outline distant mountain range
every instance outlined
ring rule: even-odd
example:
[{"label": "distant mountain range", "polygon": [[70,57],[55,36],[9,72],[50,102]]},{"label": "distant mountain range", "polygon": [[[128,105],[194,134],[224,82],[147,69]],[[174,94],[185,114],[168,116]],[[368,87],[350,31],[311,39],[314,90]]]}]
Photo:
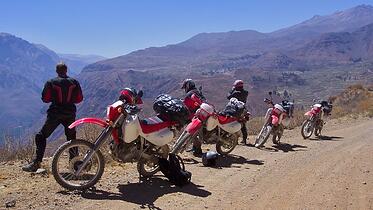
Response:
[{"label": "distant mountain range", "polygon": [[45,112],[46,108],[42,103],[40,97],[42,87],[46,80],[56,76],[55,66],[59,61],[63,61],[67,63],[70,69],[74,69],[73,73],[78,74],[81,70],[83,65],[103,59],[103,57],[97,56],[63,55],[59,55],[53,51],[42,45],[38,44],[34,44],[10,34],[4,33],[0,33],[0,111],[0,140],[5,135],[15,133],[21,133],[26,128],[28,128],[34,124],[35,120],[39,120]]},{"label": "distant mountain range", "polygon": [[[182,79],[191,77],[203,86],[208,99],[219,107],[226,103],[225,95],[231,87],[231,83],[236,79],[244,79],[250,88],[250,100],[249,104],[253,112],[260,113],[262,109],[261,104],[262,98],[268,90],[291,91],[303,105],[312,97],[323,97],[337,92],[350,83],[360,82],[364,83],[373,81],[371,72],[373,59],[372,35],[373,7],[369,5],[361,5],[356,7],[324,16],[316,16],[299,24],[269,33],[261,33],[253,30],[235,31],[216,33],[201,33],[181,43],[159,47],[151,47],[111,59],[105,60],[86,66],[78,77],[83,81],[83,86],[88,97],[81,108],[82,113],[101,113],[105,106],[115,98],[120,88],[128,86],[134,86],[145,90],[145,95],[150,101],[159,93],[165,92],[175,95],[183,95],[179,89]],[[322,82],[327,82],[325,87]],[[329,82],[336,80],[333,84]]]},{"label": "distant mountain range", "polygon": [[3,127],[29,126],[37,119],[41,117],[41,108],[40,93],[43,83],[49,78],[55,75],[54,66],[60,60],[64,60],[70,67],[72,74],[76,74],[85,66],[77,76],[83,87],[85,100],[79,107],[79,114],[86,116],[103,116],[106,106],[117,98],[120,89],[129,86],[145,90],[145,113],[151,113],[151,101],[160,93],[168,93],[178,97],[183,95],[179,85],[184,78],[194,78],[198,85],[202,85],[204,93],[209,101],[220,108],[227,102],[225,97],[235,79],[243,79],[249,91],[249,107],[254,115],[262,113],[265,109],[261,100],[270,89],[280,95],[285,92],[290,93],[290,98],[295,100],[299,107],[309,104],[312,98],[319,98],[335,94],[351,83],[373,83],[373,7],[369,5],[361,5],[356,7],[324,16],[315,16],[301,23],[269,33],[263,33],[253,30],[198,34],[183,42],[162,47],[151,47],[114,58],[106,59],[100,56],[86,56],[56,53],[42,45],[37,45],[8,34],[0,33],[0,94],[1,106],[0,122]]}]

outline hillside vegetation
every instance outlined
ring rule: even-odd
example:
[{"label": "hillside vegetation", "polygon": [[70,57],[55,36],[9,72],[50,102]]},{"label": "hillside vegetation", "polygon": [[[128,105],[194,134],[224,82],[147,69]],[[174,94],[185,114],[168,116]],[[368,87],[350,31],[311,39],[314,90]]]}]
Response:
[{"label": "hillside vegetation", "polygon": [[[355,118],[360,116],[367,117],[373,117],[373,86],[364,87],[363,85],[357,84],[349,87],[338,95],[330,97],[330,100],[333,101],[333,105],[332,118],[338,118],[346,116],[353,117]],[[32,157],[34,150],[32,140],[27,143],[18,139],[13,139],[10,137],[6,137],[5,144],[0,150],[0,162],[18,160],[28,160]],[[86,139],[92,141],[97,137],[101,130],[93,126],[87,125],[81,128],[78,132],[78,138]],[[252,118],[249,122],[249,134],[254,135],[258,134],[264,122],[263,116],[262,116]],[[291,122],[289,129],[293,129],[301,125],[305,118],[304,114],[305,110],[301,109],[297,109]],[[50,156],[56,148],[65,141],[65,137],[63,135],[59,140],[48,145],[47,152]],[[264,105],[262,109],[267,109]],[[304,108],[308,110],[308,107]]]}]

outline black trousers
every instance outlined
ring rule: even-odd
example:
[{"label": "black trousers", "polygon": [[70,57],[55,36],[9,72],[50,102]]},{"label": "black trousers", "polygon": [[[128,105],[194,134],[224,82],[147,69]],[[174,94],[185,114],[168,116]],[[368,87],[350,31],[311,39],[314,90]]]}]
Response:
[{"label": "black trousers", "polygon": [[71,140],[76,139],[76,132],[75,128],[71,129],[68,128],[69,125],[75,121],[75,114],[68,114],[52,113],[48,113],[47,118],[42,128],[39,133],[37,133],[35,137],[36,149],[36,156],[35,160],[41,162],[45,153],[46,143],[47,138],[52,134],[57,127],[61,124],[64,126],[65,133],[67,140]]},{"label": "black trousers", "polygon": [[247,132],[246,123],[244,122],[241,123],[242,127],[241,125],[242,139],[243,140],[241,141],[246,142],[248,134]]}]

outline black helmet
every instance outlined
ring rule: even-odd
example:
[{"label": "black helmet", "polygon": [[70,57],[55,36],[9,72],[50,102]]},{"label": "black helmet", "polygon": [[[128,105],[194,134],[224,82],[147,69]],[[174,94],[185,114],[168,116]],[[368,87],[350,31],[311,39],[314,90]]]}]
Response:
[{"label": "black helmet", "polygon": [[196,89],[195,82],[191,79],[185,79],[183,82],[182,88],[180,88],[185,90],[185,92],[188,92],[193,89]]},{"label": "black helmet", "polygon": [[217,159],[219,155],[217,152],[209,151],[205,153],[202,156],[202,162],[204,166],[216,166],[217,160]]}]

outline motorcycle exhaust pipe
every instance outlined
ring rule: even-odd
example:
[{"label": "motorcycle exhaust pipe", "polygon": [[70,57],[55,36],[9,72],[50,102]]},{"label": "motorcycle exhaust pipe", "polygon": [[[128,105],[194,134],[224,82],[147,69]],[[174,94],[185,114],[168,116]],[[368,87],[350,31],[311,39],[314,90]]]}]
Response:
[{"label": "motorcycle exhaust pipe", "polygon": [[187,141],[191,135],[188,131],[185,130],[180,136],[177,140],[172,149],[170,153],[173,154],[177,154],[181,152],[183,148],[184,145],[186,145]]}]

